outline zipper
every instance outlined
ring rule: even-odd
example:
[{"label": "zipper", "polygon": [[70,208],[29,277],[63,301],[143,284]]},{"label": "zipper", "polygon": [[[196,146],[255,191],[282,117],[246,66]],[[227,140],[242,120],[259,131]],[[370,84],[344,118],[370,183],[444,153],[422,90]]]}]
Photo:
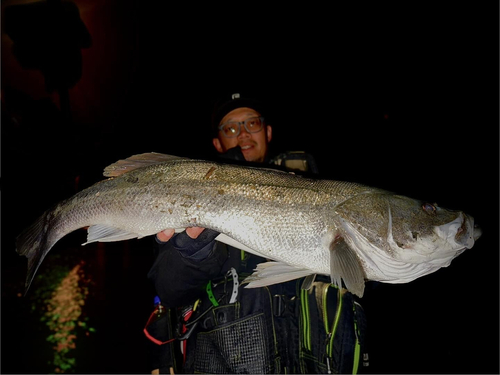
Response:
[{"label": "zipper", "polygon": [[357,322],[356,310],[356,306],[357,302],[353,302],[354,323],[354,330],[356,339],[355,344],[354,358],[353,367],[353,374],[357,374],[359,369],[360,356],[361,352],[361,347],[359,338],[359,334]]},{"label": "zipper", "polygon": [[327,334],[327,342],[326,346],[327,356],[331,358],[333,351],[333,343],[335,336],[336,331],[340,318],[342,307],[342,294],[340,288],[336,288],[337,290],[337,306],[335,315],[333,323],[330,330],[328,322],[327,299],[328,292],[331,286],[325,288],[323,296],[323,319],[325,327],[325,330]]},{"label": "zipper", "polygon": [[309,310],[308,291],[301,288],[300,294],[301,294],[302,326],[303,342],[305,349],[310,351],[311,349],[310,325]]}]

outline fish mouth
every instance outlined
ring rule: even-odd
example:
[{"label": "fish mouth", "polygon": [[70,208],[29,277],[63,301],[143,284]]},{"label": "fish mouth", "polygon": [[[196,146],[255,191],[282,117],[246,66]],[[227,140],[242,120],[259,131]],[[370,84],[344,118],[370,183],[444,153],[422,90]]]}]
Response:
[{"label": "fish mouth", "polygon": [[461,220],[461,224],[456,230],[455,236],[454,238],[456,243],[462,245],[466,248],[469,249],[473,247],[475,241],[481,236],[482,232],[479,226],[474,224],[474,220],[472,217],[468,216],[463,213],[460,213],[456,220],[448,224],[450,231],[453,226],[452,224],[456,222],[457,220]]},{"label": "fish mouth", "polygon": [[450,247],[449,250],[469,249],[473,247],[475,240],[481,235],[480,229],[474,227],[474,219],[460,212],[454,220],[445,224],[435,227],[436,234],[444,241],[448,243]]}]

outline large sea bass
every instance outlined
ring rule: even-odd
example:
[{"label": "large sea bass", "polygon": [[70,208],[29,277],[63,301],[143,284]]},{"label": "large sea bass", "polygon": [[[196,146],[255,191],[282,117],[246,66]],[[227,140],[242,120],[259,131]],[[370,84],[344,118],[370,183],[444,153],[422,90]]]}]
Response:
[{"label": "large sea bass", "polygon": [[453,211],[386,191],[353,183],[309,179],[277,171],[180,158],[156,153],[133,156],[107,167],[104,174],[112,178],[99,182],[48,210],[17,238],[17,252],[28,258],[27,290],[43,259],[58,240],[76,229],[89,226],[87,243],[116,241],[152,235],[166,228],[206,227],[220,232],[218,240],[272,260],[259,266],[251,277],[249,287],[263,286],[316,274],[330,275],[333,283],[341,285],[342,278],[346,288],[359,296],[363,295],[365,279],[391,283],[405,283],[449,265],[453,258],[472,246],[480,234],[471,217],[459,211]]}]

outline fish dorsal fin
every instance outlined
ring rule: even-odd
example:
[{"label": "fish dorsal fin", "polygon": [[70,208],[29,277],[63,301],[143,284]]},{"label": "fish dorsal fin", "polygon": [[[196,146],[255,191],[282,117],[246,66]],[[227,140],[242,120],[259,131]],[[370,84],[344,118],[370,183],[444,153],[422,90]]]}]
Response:
[{"label": "fish dorsal fin", "polygon": [[293,280],[313,274],[313,271],[306,269],[302,269],[280,262],[271,261],[269,262],[259,263],[254,273],[245,279],[244,283],[248,283],[247,288],[253,288],[266,286],[284,282]]},{"label": "fish dorsal fin", "polygon": [[360,297],[363,296],[365,284],[365,275],[363,269],[354,252],[345,241],[343,237],[338,236],[330,243],[330,268],[332,284],[335,284],[337,287],[342,288],[342,279],[346,287],[350,292]]},{"label": "fish dorsal fin", "polygon": [[130,157],[116,162],[108,166],[104,170],[104,176],[109,177],[115,177],[119,176],[124,173],[128,172],[132,170],[144,167],[151,165],[158,164],[171,161],[180,160],[190,160],[186,158],[170,155],[152,152],[150,153],[146,153],[134,155]]}]

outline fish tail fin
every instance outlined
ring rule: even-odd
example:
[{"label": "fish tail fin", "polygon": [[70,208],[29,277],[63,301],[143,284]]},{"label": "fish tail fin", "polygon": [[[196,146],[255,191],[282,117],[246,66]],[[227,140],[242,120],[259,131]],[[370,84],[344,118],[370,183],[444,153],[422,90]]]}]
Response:
[{"label": "fish tail fin", "polygon": [[52,226],[52,221],[53,214],[50,209],[43,214],[30,226],[23,231],[16,239],[16,250],[19,255],[26,256],[28,259],[28,270],[25,285],[25,296],[32,282],[37,270],[45,257],[57,240],[53,241],[49,241],[49,233]]}]

